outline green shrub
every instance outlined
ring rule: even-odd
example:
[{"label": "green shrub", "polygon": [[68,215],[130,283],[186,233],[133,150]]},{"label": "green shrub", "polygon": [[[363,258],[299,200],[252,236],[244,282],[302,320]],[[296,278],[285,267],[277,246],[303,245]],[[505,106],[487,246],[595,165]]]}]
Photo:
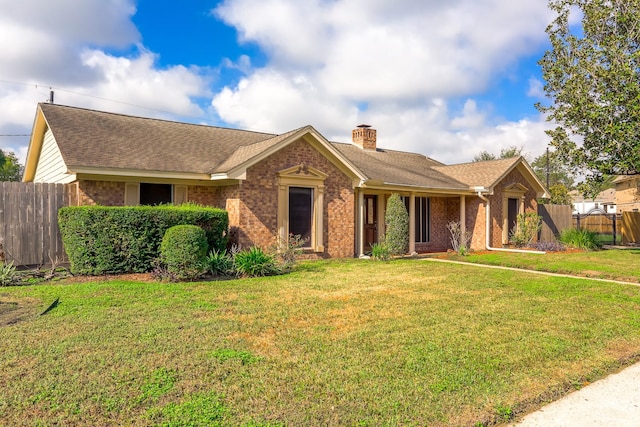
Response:
[{"label": "green shrub", "polygon": [[66,207],[59,210],[59,224],[65,249],[69,258],[72,273],[77,274],[97,275],[111,273],[119,273],[146,272],[152,269],[154,260],[159,257],[160,244],[167,229],[173,226],[186,224],[199,226],[205,230],[210,249],[222,250],[226,248],[226,234],[228,227],[228,215],[224,210],[192,205],[173,206],[100,207],[96,206]]},{"label": "green shrub", "polygon": [[568,247],[578,249],[591,250],[595,250],[599,248],[598,233],[583,229],[580,230],[573,228],[562,231],[558,240]]},{"label": "green shrub", "polygon": [[390,250],[384,241],[378,243],[374,243],[371,247],[372,251],[372,259],[380,261],[388,261],[391,256]]},{"label": "green shrub", "polygon": [[385,220],[386,230],[385,241],[391,255],[402,255],[408,253],[409,241],[409,216],[403,201],[399,195],[395,193],[390,196],[387,202],[387,206],[385,214]]},{"label": "green shrub", "polygon": [[234,267],[237,274],[241,276],[250,277],[255,277],[273,275],[280,273],[274,256],[268,254],[258,247],[251,247],[250,249],[238,252],[234,258]]},{"label": "green shrub", "polygon": [[537,236],[542,224],[542,217],[536,213],[532,212],[517,214],[517,221],[516,225],[510,234],[510,241],[517,246],[530,246]]},{"label": "green shrub", "polygon": [[168,273],[173,277],[179,280],[192,280],[201,276],[207,268],[206,257],[208,246],[206,234],[202,228],[194,225],[178,225],[170,228],[166,231],[161,244],[161,260],[166,267]]},{"label": "green shrub", "polygon": [[234,264],[233,257],[226,252],[217,250],[213,250],[208,253],[207,259],[208,269],[211,274],[215,276],[221,276],[234,274]]},{"label": "green shrub", "polygon": [[0,262],[0,286],[8,286],[13,284],[18,281],[16,270],[12,262],[8,263],[8,264],[4,262]]}]

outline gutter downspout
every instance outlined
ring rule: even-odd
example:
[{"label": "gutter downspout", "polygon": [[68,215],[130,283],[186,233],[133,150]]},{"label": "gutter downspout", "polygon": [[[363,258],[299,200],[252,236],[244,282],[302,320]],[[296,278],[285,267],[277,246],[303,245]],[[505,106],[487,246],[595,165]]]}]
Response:
[{"label": "gutter downspout", "polygon": [[486,229],[486,243],[485,245],[487,250],[494,251],[512,252],[521,253],[546,254],[546,251],[540,251],[519,249],[497,248],[491,247],[490,242],[490,204],[489,199],[485,197],[482,193],[483,189],[477,189],[476,187],[478,197],[485,202],[485,207],[486,217],[485,221]]}]

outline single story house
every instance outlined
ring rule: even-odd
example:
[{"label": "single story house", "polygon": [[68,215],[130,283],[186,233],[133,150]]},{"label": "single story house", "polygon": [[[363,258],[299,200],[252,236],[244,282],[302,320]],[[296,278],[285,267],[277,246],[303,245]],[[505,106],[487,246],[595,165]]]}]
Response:
[{"label": "single story house", "polygon": [[65,183],[71,205],[127,205],[192,202],[226,209],[229,215],[231,239],[244,248],[253,245],[268,247],[278,238],[298,233],[307,239],[305,249],[309,257],[351,257],[366,254],[385,233],[384,218],[386,200],[396,192],[404,198],[410,217],[410,252],[443,251],[452,248],[447,223],[458,222],[472,234],[471,248],[499,247],[507,243],[518,213],[537,211],[537,198],[546,196],[545,188],[522,157],[464,164],[446,165],[420,154],[385,149],[377,146],[376,130],[363,124],[352,131],[353,140],[349,143],[331,142],[310,125],[281,134],[272,134],[130,116],[46,103],[38,105],[25,167],[24,181]]}]

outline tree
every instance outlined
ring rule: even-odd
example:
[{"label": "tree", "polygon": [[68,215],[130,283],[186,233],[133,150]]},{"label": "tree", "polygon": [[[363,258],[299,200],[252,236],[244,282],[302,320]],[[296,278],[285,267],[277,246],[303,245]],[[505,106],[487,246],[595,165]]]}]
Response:
[{"label": "tree", "polygon": [[523,147],[511,146],[501,150],[499,157],[485,150],[474,156],[473,162],[485,161],[489,160],[504,159],[518,157],[522,155]]},{"label": "tree", "polygon": [[549,204],[567,205],[572,206],[573,199],[572,198],[567,187],[560,183],[549,186],[550,199],[549,200]]},{"label": "tree", "polygon": [[388,198],[385,216],[385,222],[386,228],[385,243],[392,255],[402,255],[407,253],[409,245],[409,216],[404,203],[398,194],[394,193]]},{"label": "tree", "polygon": [[23,166],[19,162],[16,156],[13,152],[8,152],[6,153],[0,150],[0,181],[20,181],[22,177],[23,170]]},{"label": "tree", "polygon": [[[546,28],[552,45],[539,62],[545,82],[544,90],[551,101],[550,106],[535,105],[539,110],[547,115],[547,119],[557,124],[556,128],[547,132],[552,138],[551,143],[556,149],[559,159],[565,162],[576,172],[585,175],[587,183],[601,182],[606,175],[636,174],[640,172],[640,0],[549,0],[549,7],[558,14],[554,21]],[[581,28],[575,29],[570,26],[572,13],[581,14]]]},{"label": "tree", "polygon": [[562,185],[568,190],[574,189],[575,181],[574,176],[571,171],[559,157],[555,151],[551,151],[551,152],[543,154],[534,159],[534,161],[530,164],[533,170],[542,183],[547,184],[547,170],[548,172],[548,185],[549,189],[556,185]]}]

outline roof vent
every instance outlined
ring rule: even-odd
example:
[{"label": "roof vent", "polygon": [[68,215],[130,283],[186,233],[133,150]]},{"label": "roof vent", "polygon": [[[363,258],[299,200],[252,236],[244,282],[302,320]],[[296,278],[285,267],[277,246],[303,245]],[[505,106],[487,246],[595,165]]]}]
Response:
[{"label": "roof vent", "polygon": [[376,145],[377,133],[375,129],[372,129],[370,125],[362,124],[357,126],[357,129],[352,130],[352,136],[353,144],[358,145],[361,149],[370,150],[376,150]]}]

